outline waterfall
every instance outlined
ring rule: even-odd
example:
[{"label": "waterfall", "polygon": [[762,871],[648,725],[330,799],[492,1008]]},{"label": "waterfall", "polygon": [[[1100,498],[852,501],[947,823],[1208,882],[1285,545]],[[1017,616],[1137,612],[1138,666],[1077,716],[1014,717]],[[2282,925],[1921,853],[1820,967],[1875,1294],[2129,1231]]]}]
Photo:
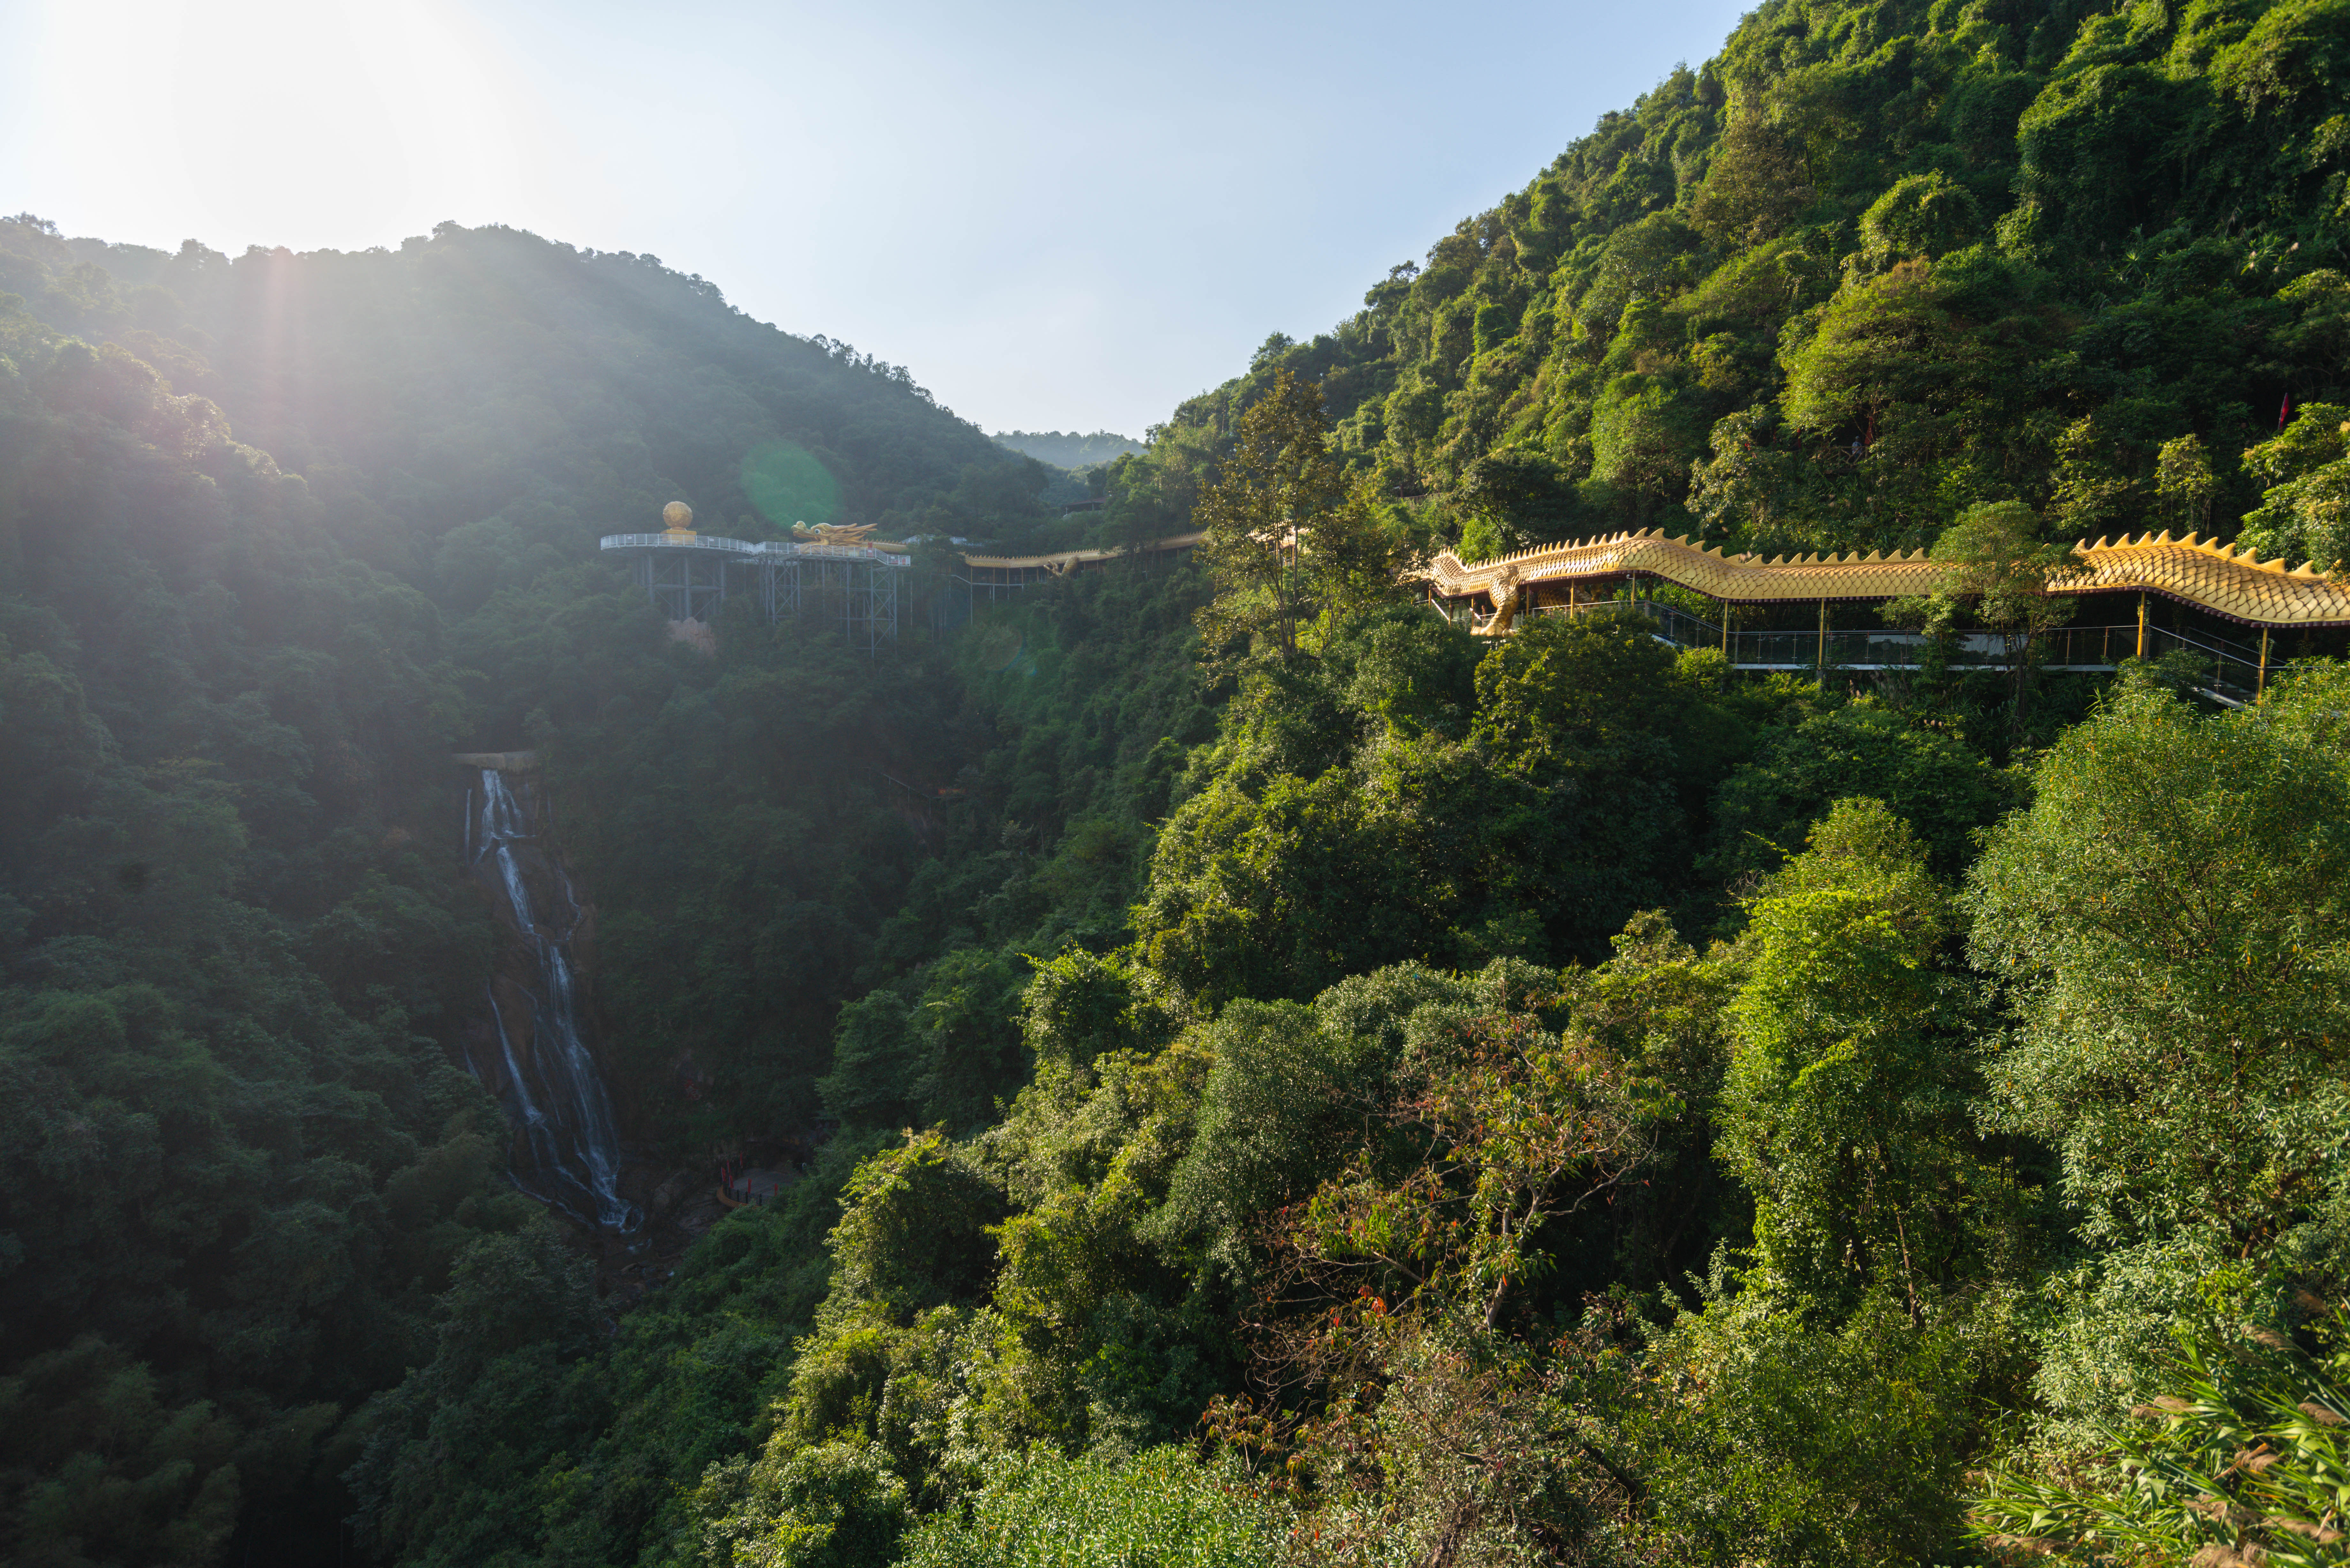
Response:
[{"label": "waterfall", "polygon": [[[529,960],[533,982],[519,989],[529,1015],[511,1018],[494,981],[489,1000],[502,1056],[496,1088],[517,1133],[510,1173],[519,1189],[579,1218],[625,1233],[638,1228],[642,1212],[618,1194],[621,1156],[611,1099],[581,1031],[570,944],[583,913],[559,860],[541,849],[531,813],[495,768],[482,768],[479,802],[468,797],[466,850],[468,868],[506,909]],[[546,897],[534,897],[534,879]]]}]

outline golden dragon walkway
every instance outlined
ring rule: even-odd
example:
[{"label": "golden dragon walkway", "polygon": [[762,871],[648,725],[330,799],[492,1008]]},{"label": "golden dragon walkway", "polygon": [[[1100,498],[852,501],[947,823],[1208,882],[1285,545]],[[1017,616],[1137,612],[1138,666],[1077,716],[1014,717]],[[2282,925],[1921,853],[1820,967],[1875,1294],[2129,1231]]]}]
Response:
[{"label": "golden dragon walkway", "polygon": [[[1423,574],[1436,598],[1472,606],[1482,598],[1492,614],[1478,628],[1482,635],[1504,634],[1522,611],[1575,604],[1586,588],[1612,588],[1623,579],[1647,577],[1672,583],[1720,602],[1742,605],[1884,599],[1930,593],[1941,570],[1925,553],[1786,556],[1733,556],[1652,530],[1586,542],[1550,545],[1466,565],[1449,550],[1438,556]],[[2174,538],[2168,533],[2075,545],[2074,569],[2056,590],[2067,595],[2136,594],[2160,596],[2234,622],[2266,628],[2350,628],[2350,587],[2335,577],[2196,537]]]}]

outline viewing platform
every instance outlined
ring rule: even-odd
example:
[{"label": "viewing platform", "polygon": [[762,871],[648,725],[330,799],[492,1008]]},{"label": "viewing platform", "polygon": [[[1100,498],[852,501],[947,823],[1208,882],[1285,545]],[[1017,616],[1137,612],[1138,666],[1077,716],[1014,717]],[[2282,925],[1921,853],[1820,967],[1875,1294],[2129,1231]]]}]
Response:
[{"label": "viewing platform", "polygon": [[813,536],[776,542],[754,542],[701,534],[690,528],[693,514],[681,503],[671,503],[663,511],[663,533],[604,535],[599,545],[604,554],[632,559],[639,584],[672,623],[707,625],[732,596],[752,595],[769,620],[812,610],[837,618],[846,639],[870,650],[898,635],[899,578],[912,565],[902,547],[866,543],[867,528],[803,530]]},{"label": "viewing platform", "polygon": [[[842,527],[795,525],[791,540],[754,542],[699,533],[691,528],[692,513],[681,503],[672,503],[663,511],[664,532],[605,535],[599,540],[602,553],[629,561],[639,587],[688,640],[701,641],[712,618],[733,598],[752,595],[767,618],[814,612],[837,617],[847,639],[870,650],[898,635],[902,582],[914,566],[908,545],[869,541],[870,525]],[[955,569],[927,596],[933,627],[948,630],[968,619],[976,598],[993,600],[1119,561],[1171,560],[1188,553],[1204,535],[1195,533],[1122,546],[1078,549],[1026,556],[959,554]]]},{"label": "viewing platform", "polygon": [[720,536],[689,533],[681,535],[661,533],[605,535],[598,544],[604,551],[662,550],[714,552],[730,557],[787,558],[865,561],[909,569],[912,562],[902,547],[792,542],[753,542]]}]

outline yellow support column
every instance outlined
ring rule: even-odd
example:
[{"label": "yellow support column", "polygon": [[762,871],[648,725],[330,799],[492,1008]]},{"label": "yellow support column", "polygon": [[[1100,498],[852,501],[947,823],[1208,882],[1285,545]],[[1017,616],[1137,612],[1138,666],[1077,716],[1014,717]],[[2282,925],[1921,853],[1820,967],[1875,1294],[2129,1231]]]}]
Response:
[{"label": "yellow support column", "polygon": [[2136,657],[2143,660],[2147,654],[2147,596],[2142,592],[2138,607]]},{"label": "yellow support column", "polygon": [[1824,597],[1819,600],[1819,634],[1815,676],[1824,681],[1828,618],[1827,600]]},{"label": "yellow support column", "polygon": [[2256,686],[2256,695],[2264,694],[2265,680],[2270,662],[2271,642],[2271,628],[2263,627],[2262,636],[2261,654],[2258,679]]}]

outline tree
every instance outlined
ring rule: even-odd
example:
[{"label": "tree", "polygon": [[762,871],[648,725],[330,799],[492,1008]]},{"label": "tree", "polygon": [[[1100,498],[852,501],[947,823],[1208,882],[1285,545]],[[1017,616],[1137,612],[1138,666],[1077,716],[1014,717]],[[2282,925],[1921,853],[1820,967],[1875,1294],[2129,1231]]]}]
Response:
[{"label": "tree", "polygon": [[702,1521],[700,1561],[714,1568],[749,1562],[785,1568],[886,1568],[897,1560],[899,1540],[913,1517],[904,1482],[890,1469],[889,1455],[869,1439],[850,1436],[803,1447],[772,1440],[756,1463],[713,1466],[693,1496]]},{"label": "tree", "polygon": [[2340,1256],[2341,1127],[2350,1109],[2342,1073],[2350,1046],[2350,785],[2341,761],[2345,672],[2331,669],[2282,683],[2261,706],[2210,718],[2148,684],[2127,687],[2064,736],[2033,767],[2033,805],[1993,828],[1969,883],[1973,961],[1998,980],[2018,1026],[1985,1064],[1987,1085],[2003,1127],[2045,1141],[2061,1159],[2063,1195],[2099,1257],[2051,1338],[2041,1389],[2059,1407],[2093,1412],[2147,1372],[2165,1316],[2199,1297],[2210,1269],[2256,1279],[2275,1262]]},{"label": "tree", "polygon": [[2192,431],[2164,442],[2158,450],[2155,477],[2157,494],[2174,527],[2193,535],[2208,530],[2217,484],[2200,438]]},{"label": "tree", "polygon": [[1362,1152],[1302,1199],[1282,1206],[1266,1230],[1274,1256],[1252,1319],[1258,1397],[1216,1402],[1210,1427],[1235,1448],[1286,1461],[1274,1473],[1312,1513],[1315,1540],[1336,1562],[1401,1544],[1416,1563],[1525,1561],[1538,1549],[1574,1560],[1607,1532],[1602,1511],[1621,1517],[1637,1483],[1610,1459],[1579,1395],[1606,1355],[1591,1335],[1565,1334],[1537,1293],[1572,1247],[1562,1232],[1579,1215],[1627,1198],[1654,1156],[1658,1134],[1682,1108],[1666,1079],[1618,1056],[1597,1032],[1565,1027],[1557,974],[1502,961],[1479,977],[1477,1002],[1414,1016],[1384,1104],[1367,1102]]},{"label": "tree", "polygon": [[1342,468],[1330,452],[1319,389],[1284,368],[1274,370],[1271,386],[1242,416],[1236,447],[1198,503],[1193,515],[1206,535],[1196,554],[1215,584],[1216,597],[1196,618],[1209,649],[1219,653],[1237,643],[1264,644],[1284,659],[1298,652],[1300,627],[1313,613],[1305,539],[1307,531],[1327,527],[1347,505],[1348,488]]},{"label": "tree", "polygon": [[1662,507],[1677,504],[1686,493],[1690,460],[1701,451],[1701,426],[1690,401],[1679,396],[1669,382],[1633,372],[1612,379],[1594,404],[1591,434],[1594,476],[1632,493],[1636,516],[1644,524]]},{"label": "tree", "polygon": [[2350,787],[2313,710],[2339,697],[2340,675],[2289,684],[2269,705],[2207,719],[2164,692],[2128,690],[2064,737],[2033,770],[2034,805],[1993,830],[1971,881],[1976,959],[2005,981],[2024,1026],[1993,1081],[2018,1125],[2055,1140],[2067,1155],[2068,1183],[2100,1229],[2117,1236],[2184,1224],[2220,1226],[2242,1241],[2273,1231],[2295,1205],[2293,1171],[2331,1144],[2293,1152],[2314,1111],[2304,1096],[2340,1093],[2319,1085],[2350,1044],[2337,973],[2350,969],[2350,917],[2338,894],[2350,867]]},{"label": "tree", "polygon": [[1980,213],[1973,194],[1939,171],[1907,176],[1891,186],[1861,217],[1860,229],[1866,258],[1881,265],[1911,257],[1932,258],[1971,241],[1980,225]]},{"label": "tree", "polygon": [[1774,871],[1839,799],[1866,795],[1883,800],[1919,836],[1939,873],[1955,877],[1972,857],[1971,833],[1989,825],[2012,800],[2000,774],[1952,735],[1919,725],[1912,715],[1866,698],[1767,732],[1752,761],[1726,778],[1712,798],[1713,843],[1709,858],[1713,876],[1733,884],[1747,873]]},{"label": "tree", "polygon": [[1693,224],[1717,244],[1746,247],[1769,240],[1783,229],[1817,194],[1805,179],[1802,161],[1758,107],[1751,107],[1731,118],[1704,182],[1699,187],[1690,212]]},{"label": "tree", "polygon": [[1750,902],[1750,977],[1731,1007],[1737,1042],[1723,1095],[1722,1148],[1755,1198],[1757,1253],[1771,1280],[1792,1297],[1844,1314],[1871,1290],[1883,1291],[1921,1322],[1946,1293],[1978,1273],[2011,1204],[2006,1178],[1978,1153],[1967,1106],[1975,1086],[1970,1055],[1959,1044],[1967,1017],[1961,991],[1941,972],[1938,956],[1952,928],[1948,889],[1928,872],[1923,846],[1881,801],[1838,801],[1804,853]]},{"label": "tree", "polygon": [[1517,448],[1491,452],[1468,464],[1453,494],[1457,504],[1485,525],[1485,535],[1495,541],[1492,554],[1504,554],[1556,539],[1574,506],[1574,494],[1555,462],[1537,451]]},{"label": "tree", "polygon": [[1845,286],[1823,313],[1816,334],[1788,358],[1783,407],[1792,422],[1826,433],[1850,431],[1869,445],[1887,410],[1897,403],[1929,402],[1949,381],[1949,362],[1962,356],[1963,329],[1947,309],[1946,290],[1926,261],[1912,259],[1896,264],[1874,279]]},{"label": "tree", "polygon": [[1882,613],[1895,624],[1921,625],[1934,638],[1949,638],[1963,616],[1970,616],[2002,638],[2004,659],[2012,673],[2012,722],[2017,734],[2022,732],[2023,698],[2030,673],[2034,639],[2072,618],[2077,602],[2055,593],[2077,570],[2072,547],[2045,540],[2038,514],[2021,502],[1999,502],[1972,506],[1936,541],[1932,555],[1941,570],[1931,594],[1890,601]]},{"label": "tree", "polygon": [[1952,1315],[1917,1324],[1894,1294],[1879,1291],[1840,1324],[1827,1324],[1757,1289],[1723,1295],[1717,1274],[1703,1311],[1684,1314],[1645,1364],[1640,1391],[1648,1396],[1627,1422],[1660,1548],[1648,1561],[1731,1568],[1918,1568],[1956,1561],[1963,1521],[1958,1494],[1980,1440],[1978,1389],[1995,1346],[1976,1324]]},{"label": "tree", "polygon": [[2333,570],[2350,561],[2350,409],[2324,402],[2304,405],[2282,433],[2243,452],[2245,465],[2265,486],[2261,507],[2245,515],[2241,542],[2260,555],[2308,563],[2321,570]]}]

